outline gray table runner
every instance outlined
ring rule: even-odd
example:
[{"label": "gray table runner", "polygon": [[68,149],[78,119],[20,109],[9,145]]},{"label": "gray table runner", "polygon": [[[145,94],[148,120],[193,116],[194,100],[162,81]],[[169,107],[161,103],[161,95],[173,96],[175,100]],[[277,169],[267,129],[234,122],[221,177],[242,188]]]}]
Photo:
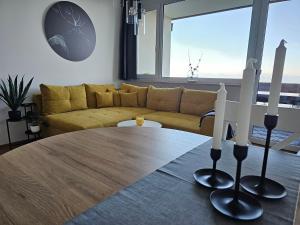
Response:
[{"label": "gray table runner", "polygon": [[[210,150],[211,142],[209,141],[187,153],[158,170],[140,180],[134,184],[124,189],[88,210],[72,220],[66,223],[66,225],[176,225],[222,225],[245,224],[270,225],[292,225],[295,215],[300,179],[300,157],[290,154],[272,151],[270,153],[268,166],[267,177],[274,179],[284,185],[287,189],[288,196],[281,200],[273,201],[261,200],[264,211],[262,218],[251,222],[240,222],[229,219],[218,213],[211,205],[209,200],[210,190],[206,189],[195,183],[193,176],[193,172],[200,168],[211,167]],[[243,164],[242,175],[256,175],[260,173],[262,161],[263,149],[251,146],[249,150],[248,157]],[[236,162],[233,156],[233,142],[227,142],[223,144],[222,157],[218,164],[218,168],[227,172],[234,177],[236,169]]]}]

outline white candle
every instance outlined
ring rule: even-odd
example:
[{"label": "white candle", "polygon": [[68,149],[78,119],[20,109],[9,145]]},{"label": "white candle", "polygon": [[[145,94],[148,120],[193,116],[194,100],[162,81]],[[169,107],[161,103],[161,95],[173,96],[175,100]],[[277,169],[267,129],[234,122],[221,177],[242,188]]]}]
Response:
[{"label": "white candle", "polygon": [[223,83],[221,83],[220,86],[220,88],[217,93],[217,99],[215,103],[215,119],[214,124],[213,139],[213,143],[212,148],[215,149],[221,149],[221,147],[223,132],[224,121],[225,111],[226,106],[227,92]]},{"label": "white candle", "polygon": [[287,50],[284,44],[287,43],[283,39],[280,43],[280,44],[276,50],[274,65],[273,70],[272,80],[270,90],[268,107],[267,112],[267,114],[272,115],[277,115],[278,113],[278,106],[280,98],[281,87],[282,83],[282,79],[285,61],[286,51]]},{"label": "white candle", "polygon": [[250,123],[252,104],[253,95],[255,80],[256,69],[255,69],[253,64],[258,60],[252,58],[248,60],[246,68],[243,73],[243,77],[241,86],[240,97],[240,101],[238,109],[237,122],[237,132],[236,141],[237,145],[244,146],[248,145],[248,137],[249,133]]}]

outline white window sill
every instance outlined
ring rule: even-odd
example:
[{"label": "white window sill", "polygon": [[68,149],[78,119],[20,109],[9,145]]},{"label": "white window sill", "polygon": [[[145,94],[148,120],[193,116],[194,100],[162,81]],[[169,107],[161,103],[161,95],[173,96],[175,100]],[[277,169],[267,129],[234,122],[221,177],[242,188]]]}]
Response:
[{"label": "white window sill", "polygon": [[203,85],[219,85],[220,83],[224,83],[225,85],[232,86],[240,86],[241,84],[241,79],[237,79],[219,78],[196,78],[192,80],[191,80],[187,78],[177,78],[173,77],[167,78],[169,77],[162,78],[158,78],[153,75],[153,78],[150,74],[146,76],[139,76],[137,80],[131,81],[134,82],[140,83],[138,82],[147,83],[161,83],[180,84],[193,84],[198,85],[196,84]]}]

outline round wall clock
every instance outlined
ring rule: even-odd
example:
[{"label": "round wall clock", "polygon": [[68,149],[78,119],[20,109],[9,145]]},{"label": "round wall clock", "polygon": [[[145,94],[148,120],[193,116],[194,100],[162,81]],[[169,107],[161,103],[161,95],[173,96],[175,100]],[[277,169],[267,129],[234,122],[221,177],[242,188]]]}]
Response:
[{"label": "round wall clock", "polygon": [[81,61],[89,57],[93,52],[95,48],[96,42],[96,36],[95,29],[91,20],[87,14],[82,8],[75,4],[71,2],[66,1],[62,1],[54,4],[48,11],[45,18],[44,28],[46,37],[48,42],[51,47],[57,54],[66,59],[72,61]]}]

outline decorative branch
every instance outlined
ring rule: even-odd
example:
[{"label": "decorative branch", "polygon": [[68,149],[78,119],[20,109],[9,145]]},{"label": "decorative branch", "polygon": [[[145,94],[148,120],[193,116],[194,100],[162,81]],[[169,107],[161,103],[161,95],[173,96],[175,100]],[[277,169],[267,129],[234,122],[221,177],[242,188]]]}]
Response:
[{"label": "decorative branch", "polygon": [[188,52],[189,66],[189,71],[187,71],[191,73],[191,77],[193,78],[195,74],[196,70],[197,72],[199,68],[199,66],[202,60],[203,54],[201,54],[201,56],[198,61],[197,65],[194,67],[191,62],[190,52],[188,48]]}]

